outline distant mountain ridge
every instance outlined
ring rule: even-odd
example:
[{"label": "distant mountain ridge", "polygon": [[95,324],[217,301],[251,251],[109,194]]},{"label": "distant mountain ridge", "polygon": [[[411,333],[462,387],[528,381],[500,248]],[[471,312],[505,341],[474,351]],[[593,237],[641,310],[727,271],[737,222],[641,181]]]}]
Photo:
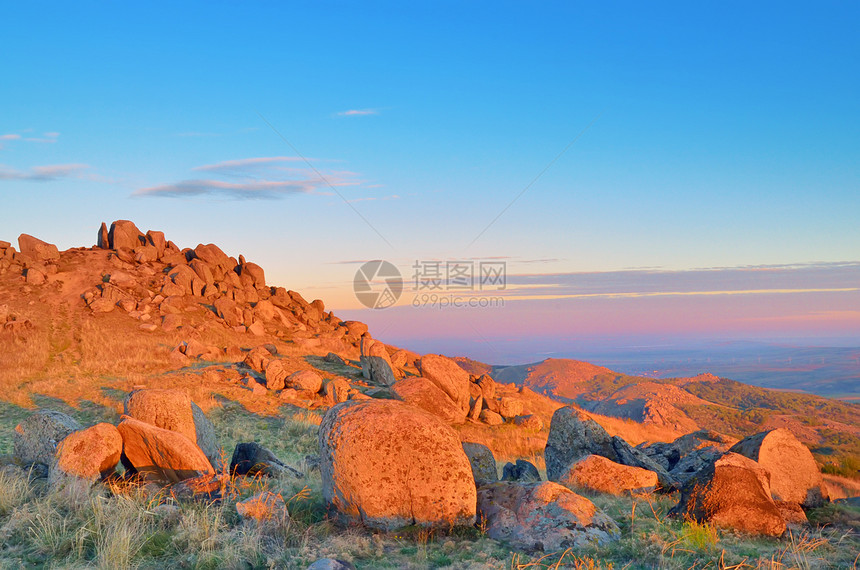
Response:
[{"label": "distant mountain ridge", "polygon": [[702,428],[714,430],[737,437],[763,430],[787,427],[809,446],[822,462],[860,455],[860,405],[808,394],[775,390],[745,384],[706,373],[688,377],[660,379],[622,374],[605,367],[578,360],[551,358],[535,363],[511,366],[494,366],[465,358],[457,358],[458,363],[472,374],[487,373],[499,382],[525,387],[561,402],[574,403],[591,412],[686,432]]}]

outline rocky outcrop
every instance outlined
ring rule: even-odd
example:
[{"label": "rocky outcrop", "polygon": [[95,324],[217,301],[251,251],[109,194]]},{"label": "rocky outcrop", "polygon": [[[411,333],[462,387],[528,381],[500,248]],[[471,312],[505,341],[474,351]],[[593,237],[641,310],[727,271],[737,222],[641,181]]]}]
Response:
[{"label": "rocky outcrop", "polygon": [[17,425],[12,435],[14,456],[24,465],[36,463],[50,466],[54,458],[58,444],[70,434],[83,428],[76,420],[66,414],[57,411],[47,410],[41,410],[34,413]]},{"label": "rocky outcrop", "polygon": [[673,516],[688,518],[701,522],[708,522],[720,527],[733,529],[753,534],[779,536],[786,530],[786,524],[771,496],[768,472],[754,461],[737,453],[726,453],[713,464],[700,472],[683,487],[680,502],[672,511]]},{"label": "rocky outcrop", "polygon": [[565,549],[606,544],[620,537],[620,531],[614,521],[602,512],[589,500],[556,483],[550,482],[527,484],[500,482],[482,487],[478,492],[478,510],[490,538],[508,543],[512,548],[551,552]]},{"label": "rocky outcrop", "polygon": [[769,472],[771,493],[774,500],[803,506],[809,508],[821,506],[827,499],[827,494],[821,474],[810,450],[785,427],[749,436],[731,447],[730,451],[743,455],[755,461]]},{"label": "rocky outcrop", "polygon": [[557,409],[552,417],[545,453],[547,476],[549,480],[558,481],[575,461],[582,459],[589,455],[599,455],[620,464],[646,469],[656,473],[662,486],[666,488],[674,488],[678,485],[676,480],[662,467],[643,452],[630,446],[626,441],[617,436],[610,436],[605,429],[583,412],[571,406]]},{"label": "rocky outcrop", "polygon": [[590,455],[574,462],[558,480],[559,483],[574,490],[580,488],[614,495],[650,493],[655,490],[658,484],[658,479],[656,473],[645,469],[623,465],[597,455]]},{"label": "rocky outcrop", "polygon": [[128,471],[139,474],[148,481],[164,483],[173,483],[207,474],[214,474],[214,469],[203,451],[192,441],[184,435],[178,432],[160,428],[128,416],[123,416],[118,428],[123,440],[123,451],[121,460]]},{"label": "rocky outcrop", "polygon": [[466,418],[465,412],[458,406],[434,383],[423,377],[409,377],[394,383],[391,390],[399,399],[411,405],[425,410],[439,417],[449,423],[463,423]]},{"label": "rocky outcrop", "polygon": [[170,389],[145,389],[131,392],[124,401],[124,414],[128,416],[160,428],[180,433],[198,446],[214,466],[220,466],[221,454],[216,438],[214,427],[212,423],[184,390]]},{"label": "rocky outcrop", "polygon": [[473,523],[475,516],[476,490],[470,463],[455,432],[438,418],[427,412],[398,401],[388,400],[368,400],[338,404],[331,408],[324,417],[319,432],[323,496],[331,511],[343,519],[382,529],[394,529],[414,524],[422,526],[447,526]]},{"label": "rocky outcrop", "polygon": [[438,386],[466,415],[469,411],[470,407],[470,379],[469,374],[454,361],[444,356],[430,354],[422,357],[418,363],[418,368],[423,376]]}]

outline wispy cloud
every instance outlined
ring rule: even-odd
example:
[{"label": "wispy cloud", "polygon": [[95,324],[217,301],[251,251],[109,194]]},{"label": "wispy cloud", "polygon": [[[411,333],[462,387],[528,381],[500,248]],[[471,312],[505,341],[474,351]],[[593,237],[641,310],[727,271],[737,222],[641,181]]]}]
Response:
[{"label": "wispy cloud", "polygon": [[[732,267],[675,271],[669,270],[627,270],[607,272],[508,274],[507,285],[513,297],[520,299],[643,298],[641,297],[754,295],[761,294],[842,293],[860,291],[860,262],[816,263],[746,267]],[[554,288],[550,294],[545,293],[547,287]]]},{"label": "wispy cloud", "polygon": [[275,157],[259,157],[231,160],[199,166],[192,169],[193,172],[203,172],[216,176],[212,178],[193,178],[176,182],[138,189],[132,196],[166,197],[171,198],[215,195],[235,199],[274,199],[299,194],[328,194],[325,190],[328,186],[348,186],[361,184],[354,173],[342,171],[324,173],[324,181],[315,170],[290,165],[304,162],[301,157],[277,156]]},{"label": "wispy cloud", "polygon": [[378,197],[364,197],[347,200],[350,203],[360,202],[367,201],[384,201],[398,199],[401,197],[395,194],[393,195]]},{"label": "wispy cloud", "polygon": [[[45,143],[49,144],[56,143],[60,135],[60,132],[45,132],[41,137],[37,136],[26,136],[20,133],[9,133],[0,135],[0,141],[17,141],[41,143]],[[21,132],[28,133],[32,131],[29,129]],[[0,148],[4,148],[1,144]]]},{"label": "wispy cloud", "polygon": [[83,178],[86,170],[90,168],[88,164],[60,164],[54,165],[37,166],[25,171],[17,170],[0,165],[0,180],[49,181],[71,178]]},{"label": "wispy cloud", "polygon": [[341,117],[348,117],[363,116],[378,115],[380,110],[374,109],[351,109],[349,110],[343,111],[336,113],[336,116]]},{"label": "wispy cloud", "polygon": [[[219,172],[255,170],[264,167],[286,163],[299,163],[305,161],[300,157],[279,156],[275,157],[260,157],[223,161],[218,163],[196,167],[191,170],[195,171]],[[310,161],[318,162],[318,159],[311,158]]]}]

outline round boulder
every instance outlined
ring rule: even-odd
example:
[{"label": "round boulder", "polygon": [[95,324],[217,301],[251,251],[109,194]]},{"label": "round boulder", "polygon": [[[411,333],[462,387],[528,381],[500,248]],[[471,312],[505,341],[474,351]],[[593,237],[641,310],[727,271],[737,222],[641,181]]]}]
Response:
[{"label": "round boulder", "polygon": [[122,450],[122,438],[116,427],[107,423],[100,423],[91,427],[71,433],[59,443],[54,460],[49,471],[49,481],[54,482],[64,476],[71,476],[94,481],[113,473],[119,461]]},{"label": "round boulder", "polygon": [[771,497],[768,472],[754,461],[740,454],[729,452],[687,482],[683,489],[679,504],[670,512],[675,516],[692,519],[701,522],[709,522],[717,526],[734,529],[753,534],[780,536],[786,529],[786,522]]},{"label": "round boulder", "polygon": [[324,417],[319,432],[323,496],[330,509],[344,519],[365,524],[370,527],[389,530],[411,525],[434,526],[470,525],[474,523],[476,508],[476,489],[470,462],[462,447],[457,433],[435,416],[425,411],[394,400],[364,400],[341,403],[331,408]]},{"label": "round boulder", "polygon": [[16,426],[12,435],[14,456],[23,464],[29,464],[36,463],[48,465],[52,462],[59,442],[73,432],[83,428],[75,419],[61,412],[50,410],[40,410],[30,416]]},{"label": "round boulder", "polygon": [[301,370],[290,375],[286,380],[286,386],[301,391],[306,391],[314,393],[319,392],[322,387],[323,381],[320,375],[311,370]]},{"label": "round boulder", "polygon": [[828,496],[820,471],[809,449],[794,436],[788,429],[781,428],[748,436],[729,449],[733,452],[738,453],[755,461],[770,473],[770,488],[774,500],[801,505],[808,508],[821,506]]}]

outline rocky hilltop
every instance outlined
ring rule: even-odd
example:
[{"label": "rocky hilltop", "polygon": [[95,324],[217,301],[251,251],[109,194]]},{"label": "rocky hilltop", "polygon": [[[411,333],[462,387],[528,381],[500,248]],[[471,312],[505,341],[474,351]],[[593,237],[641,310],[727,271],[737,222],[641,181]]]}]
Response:
[{"label": "rocky hilltop", "polygon": [[[598,558],[632,535],[637,500],[647,501],[656,522],[682,538],[689,528],[726,529],[747,535],[780,537],[789,530],[809,533],[832,500],[857,492],[851,478],[837,484],[820,473],[832,433],[838,435],[829,455],[852,457],[860,423],[855,406],[759,389],[708,375],[663,381],[625,376],[586,362],[555,360],[519,367],[497,367],[468,359],[417,353],[374,339],[365,323],[339,320],[320,300],[308,301],[298,292],[266,283],[264,268],[210,244],[181,248],[156,230],[142,231],[128,220],[100,226],[95,247],[65,250],[23,233],[16,246],[0,241],[0,369],[1,489],[18,484],[22,499],[0,499],[0,530],[10,537],[42,536],[26,522],[30,501],[59,504],[70,492],[142,497],[140,528],[176,534],[200,519],[196,504],[216,505],[225,537],[255,529],[262,550],[279,536],[283,567],[301,558],[289,529],[357,525],[368,532],[403,533],[414,526],[442,533],[478,533],[505,554],[574,551]],[[402,535],[377,534],[381,550],[365,559],[386,559]],[[349,561],[322,560],[315,568],[350,568]],[[37,542],[27,553],[70,552]],[[653,554],[656,565],[675,558],[666,546]],[[179,563],[162,552],[155,565]],[[640,548],[626,544],[611,556]],[[62,505],[56,514],[81,512]],[[89,561],[86,546],[76,555]]]}]

